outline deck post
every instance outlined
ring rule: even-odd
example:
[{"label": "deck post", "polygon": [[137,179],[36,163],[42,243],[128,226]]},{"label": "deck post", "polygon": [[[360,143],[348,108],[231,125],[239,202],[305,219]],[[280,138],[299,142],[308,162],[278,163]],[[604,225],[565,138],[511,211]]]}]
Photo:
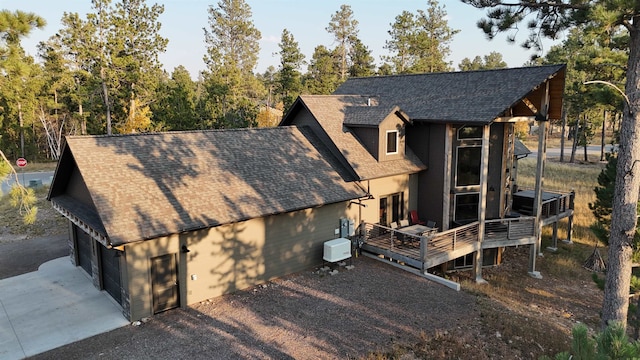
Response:
[{"label": "deck post", "polygon": [[490,127],[490,123],[483,126],[482,149],[482,161],[480,179],[480,201],[478,213],[478,218],[479,222],[478,227],[478,239],[477,250],[474,254],[473,267],[474,278],[477,283],[483,283],[487,282],[482,277],[482,270],[483,258],[482,243],[484,239],[485,233],[486,209],[486,205],[489,160]]},{"label": "deck post", "polygon": [[[542,222],[542,197],[543,177],[546,158],[547,125],[548,119],[549,89],[549,82],[547,82],[545,95],[543,97],[541,105],[541,109],[536,115],[539,124],[538,133],[538,150],[535,187],[534,208],[534,213],[536,217],[537,226],[536,227],[536,247],[539,252],[539,255],[542,256],[541,244]],[[533,265],[535,267],[535,261]],[[531,271],[535,271],[533,268]]]},{"label": "deck post", "polygon": [[[567,239],[563,241],[568,244],[572,244],[573,224],[573,212],[572,213],[568,218],[567,233]],[[574,208],[575,190],[572,189],[569,200],[569,209],[573,211],[574,210]]]}]

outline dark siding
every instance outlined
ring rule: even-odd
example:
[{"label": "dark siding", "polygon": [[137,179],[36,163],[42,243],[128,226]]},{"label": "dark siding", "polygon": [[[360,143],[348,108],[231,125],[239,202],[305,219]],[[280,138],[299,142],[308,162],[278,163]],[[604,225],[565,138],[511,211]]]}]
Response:
[{"label": "dark siding", "polygon": [[378,160],[379,146],[379,141],[378,143],[379,136],[379,132],[378,128],[352,128],[352,130],[356,135],[360,141],[371,154]]},{"label": "dark siding", "polygon": [[489,167],[488,172],[486,219],[494,219],[500,217],[501,206],[500,202],[501,196],[503,171],[502,167],[503,161],[504,135],[505,125],[502,123],[493,123],[490,127]]},{"label": "dark siding", "polygon": [[419,173],[418,195],[418,211],[421,218],[436,221],[437,225],[441,227],[440,223],[443,215],[443,191],[445,156],[445,143],[446,129],[445,125],[437,124],[431,124],[427,125],[415,126],[408,132],[408,140],[412,149],[428,167],[427,170]]}]

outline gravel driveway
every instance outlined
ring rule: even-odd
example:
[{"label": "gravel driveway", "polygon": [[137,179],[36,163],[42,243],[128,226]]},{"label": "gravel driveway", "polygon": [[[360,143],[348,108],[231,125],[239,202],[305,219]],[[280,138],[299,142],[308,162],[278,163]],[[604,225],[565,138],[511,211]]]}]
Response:
[{"label": "gravel driveway", "polygon": [[465,326],[480,315],[474,297],[464,292],[456,292],[417,276],[372,259],[361,257],[353,260],[354,270],[341,269],[335,276],[316,271],[302,272],[233,294],[209,300],[185,309],[172,310],[155,316],[138,326],[131,325],[38,355],[33,359],[139,359],[143,358],[168,359],[344,359],[365,356],[373,350],[388,350],[396,343],[416,342],[422,333],[432,334],[436,331],[447,331]]}]

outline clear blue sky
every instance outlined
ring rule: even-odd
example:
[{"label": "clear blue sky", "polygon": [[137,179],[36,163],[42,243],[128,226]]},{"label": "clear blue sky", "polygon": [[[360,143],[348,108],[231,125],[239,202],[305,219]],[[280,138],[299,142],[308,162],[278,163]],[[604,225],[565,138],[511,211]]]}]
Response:
[{"label": "clear blue sky", "polygon": [[[271,64],[277,68],[279,56],[274,54],[279,50],[278,45],[283,28],[287,28],[293,34],[308,62],[316,45],[334,46],[332,37],[325,30],[333,14],[345,3],[350,5],[359,24],[359,37],[372,52],[374,57],[379,64],[380,57],[389,53],[382,47],[389,38],[387,31],[395,17],[405,10],[415,13],[417,9],[426,9],[427,0],[246,0],[253,12],[253,22],[262,35],[257,71],[261,73]],[[159,58],[169,73],[178,65],[184,65],[195,79],[205,67],[202,59],[205,52],[203,28],[208,26],[208,5],[217,5],[218,0],[156,0],[160,4],[164,4],[165,10],[159,19],[162,24],[161,35],[170,40],[166,52]],[[462,59],[485,55],[493,51],[499,51],[510,67],[522,66],[529,58],[532,53],[521,48],[519,44],[529,35],[525,25],[519,33],[515,44],[508,44],[503,34],[491,41],[487,40],[481,30],[476,27],[476,22],[485,15],[485,11],[476,9],[457,0],[440,0],[448,14],[449,27],[460,30],[451,44],[451,53],[448,59],[455,69]],[[35,30],[29,38],[23,40],[23,46],[29,54],[36,56],[36,44],[56,33],[60,28],[60,22],[63,12],[76,12],[84,18],[91,11],[90,0],[0,0],[0,8],[33,12],[45,18],[48,24],[44,30]],[[544,40],[546,52],[554,43],[550,40]],[[155,2],[148,0],[148,5]]]}]

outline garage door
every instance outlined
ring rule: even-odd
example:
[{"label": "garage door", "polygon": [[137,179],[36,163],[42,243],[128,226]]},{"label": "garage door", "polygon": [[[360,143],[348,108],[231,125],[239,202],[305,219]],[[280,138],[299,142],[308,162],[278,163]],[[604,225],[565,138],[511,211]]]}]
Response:
[{"label": "garage door", "polygon": [[91,247],[93,241],[89,235],[80,229],[76,227],[77,247],[77,253],[79,265],[90,275],[92,275],[92,266],[91,262],[92,256],[92,245]]},{"label": "garage door", "polygon": [[103,246],[100,246],[101,270],[102,286],[107,293],[121,305],[121,291],[120,262],[119,251],[112,249],[108,249]]}]

